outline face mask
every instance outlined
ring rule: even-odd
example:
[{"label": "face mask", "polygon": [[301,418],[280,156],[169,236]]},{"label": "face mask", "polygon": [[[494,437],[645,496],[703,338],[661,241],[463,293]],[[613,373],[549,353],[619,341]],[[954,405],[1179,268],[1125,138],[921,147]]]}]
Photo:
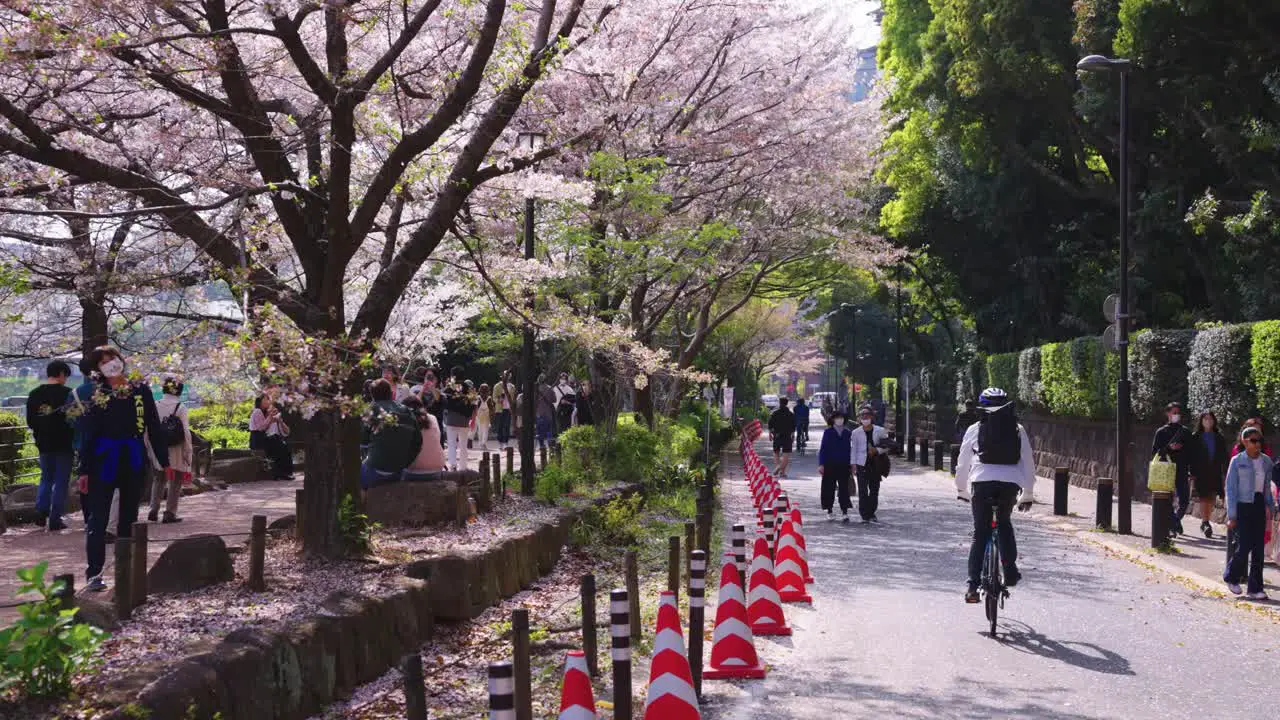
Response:
[{"label": "face mask", "polygon": [[100,370],[104,376],[109,378],[118,377],[123,374],[124,366],[123,362],[117,358],[114,358],[100,365]]},{"label": "face mask", "polygon": [[860,421],[864,427],[869,426],[872,424],[872,419],[868,418],[864,418]]},{"label": "face mask", "polygon": [[844,419],[840,418],[834,419],[834,426],[838,428],[843,427],[845,423]]},{"label": "face mask", "polygon": [[1180,423],[1180,415],[1176,414],[1169,415],[1170,423],[1175,424]]}]

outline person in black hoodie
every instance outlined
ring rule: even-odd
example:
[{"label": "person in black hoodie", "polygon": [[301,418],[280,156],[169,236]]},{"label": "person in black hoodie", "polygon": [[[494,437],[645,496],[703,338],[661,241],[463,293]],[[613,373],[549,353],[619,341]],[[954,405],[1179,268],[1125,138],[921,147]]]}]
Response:
[{"label": "person in black hoodie", "polygon": [[[143,486],[146,452],[143,437],[148,436],[152,447],[167,447],[167,440],[158,415],[152,390],[145,381],[128,378],[123,356],[113,346],[100,346],[90,352],[89,365],[100,373],[102,380],[94,384],[93,392],[84,408],[79,476],[80,489],[87,494],[90,508],[86,533],[87,590],[100,591],[107,587],[101,576],[105,558],[105,534],[112,499],[118,489],[120,494],[119,513],[116,535],[121,538],[131,537],[132,526],[137,517]],[[168,481],[173,475],[166,452],[156,459]]]},{"label": "person in black hoodie", "polygon": [[1216,415],[1211,411],[1204,411],[1199,417],[1192,445],[1195,451],[1190,480],[1200,501],[1202,518],[1201,529],[1206,538],[1213,538],[1213,531],[1210,521],[1217,497],[1222,496],[1224,492],[1224,480],[1230,457],[1230,450],[1223,436],[1218,429]]},{"label": "person in black hoodie", "polygon": [[47,381],[29,393],[26,408],[26,421],[32,432],[39,456],[40,478],[36,503],[39,524],[51,531],[66,529],[62,517],[74,459],[74,428],[66,413],[72,392],[66,383],[71,374],[71,368],[62,360],[54,360],[48,364],[46,371]]},{"label": "person in black hoodie", "polygon": [[1166,407],[1167,423],[1156,431],[1152,445],[1152,455],[1160,457],[1174,463],[1176,467],[1175,486],[1178,503],[1178,507],[1174,510],[1171,527],[1174,534],[1179,535],[1184,533],[1182,518],[1187,512],[1190,501],[1190,489],[1189,480],[1191,464],[1195,456],[1192,433],[1181,422],[1182,407],[1179,402],[1170,402]]}]

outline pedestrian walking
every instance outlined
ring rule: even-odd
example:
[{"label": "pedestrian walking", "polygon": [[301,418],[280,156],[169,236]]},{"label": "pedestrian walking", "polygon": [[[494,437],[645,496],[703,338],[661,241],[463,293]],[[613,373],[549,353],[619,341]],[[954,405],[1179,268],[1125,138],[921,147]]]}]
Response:
[{"label": "pedestrian walking", "polygon": [[547,447],[553,436],[555,422],[557,398],[554,389],[546,383],[545,375],[539,375],[537,382],[537,396],[535,400],[535,427],[536,439],[539,447]]},{"label": "pedestrian walking", "polygon": [[577,398],[577,393],[572,384],[568,373],[561,373],[558,383],[554,389],[555,415],[555,426],[554,435],[557,439],[560,434],[572,427]]},{"label": "pedestrian walking", "polygon": [[959,444],[970,426],[979,421],[979,417],[975,400],[970,399],[965,401],[965,410],[958,415],[953,430],[953,443]]},{"label": "pedestrian walking", "polygon": [[287,440],[290,430],[273,398],[269,392],[264,392],[255,399],[255,408],[249,417],[250,449],[261,450],[270,462],[272,478],[278,481],[292,480],[294,471],[292,452],[288,445]]},{"label": "pedestrian walking", "polygon": [[796,444],[797,448],[802,450],[807,445],[808,439],[808,433],[810,418],[810,409],[803,397],[799,397],[793,410],[795,418],[796,434]]},{"label": "pedestrian walking", "polygon": [[1151,454],[1175,464],[1175,487],[1177,499],[1177,506],[1173,511],[1171,528],[1173,535],[1180,535],[1184,533],[1182,521],[1190,505],[1190,491],[1189,480],[1192,461],[1194,457],[1193,434],[1181,424],[1182,410],[1180,403],[1174,401],[1166,406],[1167,423],[1158,429],[1153,439]]},{"label": "pedestrian walking", "polygon": [[[118,491],[120,497],[119,514],[116,535],[122,538],[130,537],[141,497],[146,451],[143,436],[149,436],[153,447],[163,447],[166,443],[151,388],[145,381],[129,379],[124,358],[116,347],[100,346],[90,352],[90,366],[97,369],[102,379],[96,383],[83,417],[83,449],[79,464],[79,484],[91,507],[86,535],[87,590],[100,591],[107,587],[101,576],[104,563],[107,522],[112,499]],[[168,457],[165,453],[158,461],[166,476],[174,471],[168,467]]]},{"label": "pedestrian walking", "polygon": [[818,471],[821,478],[821,506],[827,513],[828,520],[834,520],[833,507],[837,497],[844,522],[849,522],[848,510],[852,507],[849,484],[851,480],[851,432],[846,426],[845,414],[837,411],[831,417],[820,441],[818,457]]},{"label": "pedestrian walking", "polygon": [[31,431],[37,449],[40,473],[36,502],[37,524],[51,531],[59,531],[66,528],[63,516],[70,479],[73,468],[75,432],[72,419],[68,415],[73,391],[66,384],[71,375],[71,368],[65,361],[55,360],[46,365],[46,382],[29,392],[26,408],[26,422]]},{"label": "pedestrian walking", "polygon": [[366,491],[376,486],[401,480],[404,472],[419,455],[423,438],[417,420],[407,407],[394,401],[394,388],[386,379],[377,379],[371,386],[370,391],[373,398],[373,404],[363,420],[361,444],[368,447],[368,453],[361,467],[360,482],[362,489]]},{"label": "pedestrian walking", "polygon": [[439,479],[446,468],[444,451],[440,441],[441,429],[435,417],[427,411],[425,405],[420,397],[411,395],[402,404],[413,416],[419,425],[421,436],[421,446],[415,458],[403,472],[402,478],[407,481],[425,481]]},{"label": "pedestrian walking", "polygon": [[883,478],[881,453],[888,440],[887,430],[874,424],[874,412],[870,406],[863,406],[859,411],[859,427],[853,430],[851,441],[851,461],[855,466],[855,472],[858,489],[859,507],[859,515],[864,523],[879,522],[877,515],[880,486]]},{"label": "pedestrian walking", "polygon": [[1269,485],[1273,470],[1273,462],[1262,450],[1263,432],[1253,425],[1244,429],[1240,437],[1245,452],[1235,456],[1230,463],[1225,481],[1225,503],[1229,529],[1235,531],[1235,548],[1224,574],[1224,581],[1233,595],[1242,594],[1238,579],[1247,575],[1247,598],[1255,600],[1266,600],[1262,576],[1267,510],[1275,511],[1276,501]]},{"label": "pedestrian walking", "polygon": [[479,448],[482,452],[487,451],[487,443],[491,425],[495,412],[495,404],[491,394],[491,390],[488,384],[483,383],[479,386],[477,404],[475,415],[475,435]]},{"label": "pedestrian walking", "polygon": [[575,424],[589,426],[594,425],[594,412],[592,408],[593,400],[593,390],[589,379],[584,379],[581,383],[577,400],[576,407]]},{"label": "pedestrian walking", "polygon": [[476,409],[476,396],[466,388],[461,367],[453,369],[451,381],[444,393],[445,422],[447,461],[450,470],[457,471],[467,470],[468,458],[467,440],[470,424]]},{"label": "pedestrian walking", "polygon": [[1206,410],[1200,414],[1193,437],[1192,446],[1194,450],[1190,480],[1201,505],[1201,530],[1206,538],[1213,538],[1211,521],[1216,499],[1224,494],[1224,480],[1229,461],[1227,443],[1218,428],[1216,416],[1212,411]]},{"label": "pedestrian walking", "polygon": [[511,370],[503,370],[499,381],[494,387],[493,392],[496,414],[496,433],[499,447],[505,448],[511,440],[513,427],[512,422],[515,409],[516,387],[511,381]]},{"label": "pedestrian walking", "polygon": [[795,428],[795,420],[793,412],[788,408],[788,401],[787,397],[780,397],[778,403],[778,408],[769,416],[768,427],[772,439],[775,464],[775,473],[780,478],[787,478],[790,455],[793,451]]},{"label": "pedestrian walking", "polygon": [[[158,447],[152,444],[148,435],[145,440],[153,469],[148,520],[155,523],[159,518],[162,495],[166,503],[161,524],[177,523],[183,520],[177,514],[182,487],[192,483],[193,447],[187,410],[183,405],[181,398],[184,388],[183,382],[175,376],[165,376],[161,382],[162,397],[155,403],[166,443]],[[167,455],[169,472],[165,472],[159,460],[160,455]]]}]

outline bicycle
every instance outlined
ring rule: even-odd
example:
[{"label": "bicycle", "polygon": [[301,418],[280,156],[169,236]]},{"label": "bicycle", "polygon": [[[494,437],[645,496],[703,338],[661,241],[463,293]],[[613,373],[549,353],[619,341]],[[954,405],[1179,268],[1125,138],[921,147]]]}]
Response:
[{"label": "bicycle", "polygon": [[993,500],[992,533],[987,542],[985,551],[979,591],[983,596],[985,614],[990,623],[990,634],[992,638],[996,637],[999,610],[1003,608],[1005,599],[1009,597],[1009,593],[1003,582],[1003,573],[997,536],[998,503]]}]

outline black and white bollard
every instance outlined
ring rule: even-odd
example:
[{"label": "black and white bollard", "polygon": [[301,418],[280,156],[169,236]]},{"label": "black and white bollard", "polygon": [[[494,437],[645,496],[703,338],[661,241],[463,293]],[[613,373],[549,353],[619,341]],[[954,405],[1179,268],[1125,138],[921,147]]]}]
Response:
[{"label": "black and white bollard", "polygon": [[1172,536],[1173,506],[1173,493],[1166,491],[1153,491],[1151,502],[1151,533],[1150,546],[1157,549],[1161,548],[1170,542]]},{"label": "black and white bollard", "polygon": [[514,689],[514,669],[512,663],[508,662],[490,663],[488,670],[488,676],[490,720],[516,720]]},{"label": "black and white bollard", "polygon": [[1110,530],[1112,522],[1112,512],[1113,478],[1098,478],[1095,516],[1097,528]]},{"label": "black and white bollard", "polygon": [[689,642],[688,657],[696,696],[701,696],[704,632],[706,553],[701,550],[694,550],[692,557],[692,574],[689,581],[688,591],[689,605]]},{"label": "black and white bollard", "polygon": [[741,576],[745,578],[746,568],[746,536],[745,525],[741,524],[735,524],[732,528],[732,548],[736,565]]},{"label": "black and white bollard", "polygon": [[1064,467],[1056,467],[1054,477],[1054,514],[1058,516],[1064,516],[1068,514],[1069,474],[1068,468]]},{"label": "black and white bollard", "polygon": [[776,511],[774,506],[767,506],[763,512],[763,530],[771,559],[773,558],[775,537],[775,525]]},{"label": "black and white bollard", "polygon": [[611,656],[613,664],[613,686],[614,716],[615,720],[631,720],[632,716],[631,640],[630,631],[630,603],[627,590],[615,589],[610,592]]}]

